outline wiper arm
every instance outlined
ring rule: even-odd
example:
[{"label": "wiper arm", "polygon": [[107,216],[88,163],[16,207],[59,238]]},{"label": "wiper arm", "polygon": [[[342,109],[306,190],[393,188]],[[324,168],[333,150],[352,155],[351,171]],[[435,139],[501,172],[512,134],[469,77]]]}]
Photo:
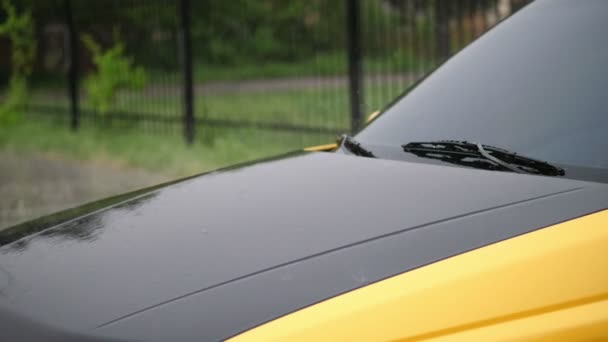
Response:
[{"label": "wiper arm", "polygon": [[485,149],[483,145],[478,143],[476,143],[477,150],[478,150],[481,155],[487,159],[492,161],[499,165],[503,166],[505,168],[517,173],[525,173],[524,171],[505,162],[493,156],[487,151]]},{"label": "wiper arm", "polygon": [[461,165],[492,170],[498,170],[554,176],[561,176],[565,175],[565,171],[561,168],[554,165],[499,148],[482,144],[464,141],[447,141],[413,142],[402,145],[404,151],[415,154],[420,157],[436,159],[443,161]]},{"label": "wiper arm", "polygon": [[340,145],[350,152],[358,156],[366,157],[371,158],[375,158],[375,155],[370,151],[362,146],[360,142],[345,134],[340,137],[339,142]]}]

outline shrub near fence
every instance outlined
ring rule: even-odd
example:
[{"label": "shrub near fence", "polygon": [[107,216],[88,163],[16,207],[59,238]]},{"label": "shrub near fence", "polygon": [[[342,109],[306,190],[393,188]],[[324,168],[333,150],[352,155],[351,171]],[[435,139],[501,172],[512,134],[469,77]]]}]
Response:
[{"label": "shrub near fence", "polygon": [[[38,46],[37,61],[34,71],[35,88],[30,97],[28,113],[66,118],[75,131],[81,125],[107,126],[111,129],[127,127],[155,132],[181,132],[189,143],[198,138],[211,143],[216,135],[240,129],[251,130],[285,131],[326,142],[338,133],[358,130],[365,114],[380,109],[447,58],[502,19],[528,2],[517,0],[297,0],[291,1],[269,0],[259,1],[237,0],[174,1],[164,0],[68,0],[56,1],[28,0],[21,8],[32,7]],[[86,86],[86,79],[99,80],[105,72],[95,58],[113,51],[118,46],[123,46],[120,57],[129,64],[127,68],[110,69],[109,79],[122,78],[125,82],[112,83],[103,110],[95,100],[94,86]],[[140,88],[127,86],[130,82],[123,77],[133,70],[142,70],[146,77]],[[87,40],[100,46],[96,53],[86,46]]]}]

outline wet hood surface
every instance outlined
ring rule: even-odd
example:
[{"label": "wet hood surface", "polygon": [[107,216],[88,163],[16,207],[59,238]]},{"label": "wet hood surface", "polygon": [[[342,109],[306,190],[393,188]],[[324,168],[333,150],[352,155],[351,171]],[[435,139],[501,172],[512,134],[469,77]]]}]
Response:
[{"label": "wet hood surface", "polygon": [[315,153],[294,156],[212,173],[148,192],[107,209],[94,212],[0,247],[0,316],[27,320],[56,331],[127,340],[214,340],[226,338],[272,319],[322,300],[367,284],[456,254],[608,207],[608,186],[598,183],[385,160],[368,159],[329,153]]}]

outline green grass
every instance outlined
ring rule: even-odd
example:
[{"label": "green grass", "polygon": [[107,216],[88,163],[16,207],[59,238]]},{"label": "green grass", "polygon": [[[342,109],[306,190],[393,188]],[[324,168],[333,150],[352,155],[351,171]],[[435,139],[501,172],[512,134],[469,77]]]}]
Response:
[{"label": "green grass", "polygon": [[[331,128],[348,128],[350,124],[348,113],[348,96],[345,87],[333,89],[277,90],[259,92],[230,93],[212,94],[200,94],[195,97],[195,117],[200,120],[209,119],[217,119],[233,121],[243,121],[269,123],[286,123],[296,125],[311,126]],[[178,118],[182,115],[182,102],[178,87],[171,92],[165,93],[157,93],[146,91],[126,91],[119,94],[112,108],[113,112],[124,112]],[[31,104],[63,109],[67,112],[69,105],[66,95],[50,93],[44,90],[36,90],[31,97]],[[81,108],[85,111],[92,110],[85,99],[81,104]]]},{"label": "green grass", "polygon": [[314,57],[297,61],[287,62],[281,62],[273,61],[257,63],[248,62],[239,64],[238,66],[222,65],[212,65],[200,63],[194,68],[195,72],[194,77],[198,82],[217,81],[226,81],[277,78],[311,76],[327,76],[340,75],[346,73],[346,59],[345,55],[338,52],[320,54]]},{"label": "green grass", "polygon": [[82,160],[108,163],[123,167],[137,167],[173,176],[185,176],[226,166],[237,163],[279,154],[323,141],[331,141],[331,136],[324,137],[246,129],[214,129],[214,140],[211,145],[203,138],[205,131],[200,132],[199,137],[192,146],[186,146],[181,135],[163,134],[151,134],[137,128],[106,129],[84,124],[79,132],[71,132],[65,121],[54,122],[48,119],[39,119],[40,116],[33,116],[33,120],[24,120],[8,125],[0,126],[0,150],[18,153],[40,153]]},{"label": "green grass", "polygon": [[[242,81],[246,80],[334,76],[342,76],[347,74],[347,68],[346,51],[320,53],[313,57],[287,62],[275,61],[257,62],[247,61],[234,65],[217,65],[201,62],[195,63],[193,76],[196,83],[204,83],[220,81]],[[422,68],[420,57],[404,49],[396,49],[390,53],[379,56],[366,56],[363,60],[363,68],[366,72],[391,73],[401,73],[414,72]],[[155,69],[144,65],[150,83],[160,83],[171,84],[179,86],[182,81],[181,71],[177,69],[171,71]],[[32,79],[32,83],[39,87],[64,87],[66,83],[65,74],[50,74],[42,72],[37,72]],[[436,63],[426,58],[423,65],[432,65]]]},{"label": "green grass", "polygon": [[265,122],[279,122],[309,126],[318,126],[330,128],[349,128],[348,105],[348,99],[345,89],[320,89],[275,91],[258,93],[226,94],[220,94],[200,97],[196,99],[197,115],[203,118],[242,120],[251,120]]},{"label": "green grass", "polygon": [[[169,132],[165,132],[167,125],[151,123],[126,123],[118,119],[110,124],[102,124],[83,118],[81,131],[74,133],[69,130],[67,98],[63,92],[38,89],[32,93],[31,100],[34,104],[52,106],[66,112],[57,121],[57,115],[38,113],[32,110],[20,121],[9,126],[0,126],[0,149],[26,153],[30,152],[52,154],[82,160],[92,160],[145,169],[170,175],[183,176],[214,169],[236,163],[274,155],[313,145],[333,142],[336,135],[328,134],[283,132],[252,128],[225,128],[204,125],[205,118],[228,120],[270,123],[281,123],[337,129],[347,132],[350,125],[347,88],[340,86],[297,90],[276,90],[257,92],[237,92],[201,95],[196,97],[196,117],[201,124],[197,126],[196,141],[190,148],[184,143],[179,122],[170,126]],[[179,119],[181,112],[181,101],[179,91],[155,93],[149,89],[139,92],[122,92],[117,98],[113,110],[169,116]],[[384,85],[368,84],[364,91],[366,114],[381,108],[401,93],[404,84],[388,84],[380,82]],[[89,107],[84,99],[81,104],[85,110]]]},{"label": "green grass", "polygon": [[[210,118],[215,119],[255,121],[264,122],[278,122],[310,126],[320,126],[330,128],[346,128],[350,127],[348,90],[346,86],[323,86],[319,84],[312,84],[313,88],[297,90],[275,90],[239,92],[235,91],[219,93],[200,93],[195,95],[195,116],[200,119]],[[178,117],[182,114],[182,107],[180,88],[169,86],[155,90],[155,85],[151,85],[144,91],[124,91],[118,94],[111,111]],[[378,110],[401,94],[407,86],[406,82],[395,81],[391,83],[380,79],[377,81],[371,80],[364,90],[364,108],[366,113]],[[32,104],[68,109],[69,105],[67,96],[64,92],[45,89],[35,89],[30,98]],[[86,111],[91,109],[85,97],[81,101],[81,108]]]},{"label": "green grass", "polygon": [[[194,81],[200,83],[219,81],[237,81],[259,79],[267,79],[297,77],[339,76],[347,74],[347,57],[345,51],[335,51],[333,52],[319,53],[315,56],[287,62],[271,60],[264,62],[245,61],[236,65],[217,65],[200,62],[194,65]],[[420,66],[419,58],[411,52],[404,49],[393,49],[390,54],[385,53],[380,56],[366,56],[363,60],[363,69],[389,72],[413,72]],[[152,82],[169,80],[178,84],[181,79],[178,72],[170,73],[163,71],[148,70]]]}]

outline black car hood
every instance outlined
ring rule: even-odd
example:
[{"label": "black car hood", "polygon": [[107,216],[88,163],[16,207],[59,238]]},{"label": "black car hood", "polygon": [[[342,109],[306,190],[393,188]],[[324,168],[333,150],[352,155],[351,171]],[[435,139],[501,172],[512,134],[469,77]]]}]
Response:
[{"label": "black car hood", "polygon": [[[212,173],[143,193],[134,198],[63,223],[0,247],[0,317],[19,317],[56,331],[93,336],[132,340],[214,340],[226,338],[269,320],[322,300],[367,284],[456,254],[608,207],[608,185],[573,180],[355,157],[331,153],[314,153],[293,156]],[[10,328],[0,326],[6,335]]]}]

